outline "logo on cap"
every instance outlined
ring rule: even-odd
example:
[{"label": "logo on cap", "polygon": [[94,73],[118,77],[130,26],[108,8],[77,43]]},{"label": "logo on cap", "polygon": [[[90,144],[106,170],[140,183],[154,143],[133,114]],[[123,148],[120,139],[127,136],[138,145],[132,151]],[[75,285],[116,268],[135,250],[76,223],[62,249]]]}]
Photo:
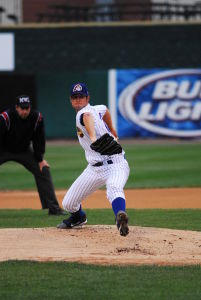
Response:
[{"label": "logo on cap", "polygon": [[29,97],[20,97],[19,100],[20,105],[22,103],[30,103]]},{"label": "logo on cap", "polygon": [[20,106],[22,108],[26,108],[30,107],[31,103],[30,97],[26,95],[21,95],[17,97],[16,100],[16,105]]},{"label": "logo on cap", "polygon": [[82,90],[82,86],[80,84],[76,84],[73,89],[73,92],[81,92]]}]

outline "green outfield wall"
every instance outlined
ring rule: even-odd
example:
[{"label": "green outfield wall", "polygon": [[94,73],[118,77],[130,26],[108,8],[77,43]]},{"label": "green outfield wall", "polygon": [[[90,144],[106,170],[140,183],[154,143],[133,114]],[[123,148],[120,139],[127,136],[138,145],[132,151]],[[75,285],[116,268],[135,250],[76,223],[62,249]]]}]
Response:
[{"label": "green outfield wall", "polygon": [[16,72],[34,73],[44,71],[81,71],[101,69],[120,68],[136,68],[172,67],[176,68],[185,67],[197,67],[201,65],[201,58],[200,54],[201,44],[201,23],[193,24],[170,24],[147,25],[142,23],[141,25],[132,24],[123,26],[118,25],[114,26],[73,26],[45,27],[25,28],[27,27],[0,28],[0,32],[14,32],[15,36],[16,54]]},{"label": "green outfield wall", "polygon": [[74,82],[78,81],[83,82],[87,82],[88,87],[90,92],[90,99],[91,104],[99,104],[101,103],[107,105],[107,97],[108,99],[107,90],[108,90],[107,83],[107,71],[89,71],[85,72],[62,72],[56,73],[49,72],[39,73],[36,77],[37,87],[38,95],[37,93],[38,108],[43,114],[45,118],[46,130],[46,134],[48,138],[65,137],[76,138],[75,115],[75,111],[72,109],[69,98],[69,91],[70,87]]},{"label": "green outfield wall", "polygon": [[[13,32],[15,37],[15,70],[11,72],[0,72],[0,88],[5,91],[1,96],[10,103],[15,93],[20,94],[18,81],[25,74],[32,77],[34,91],[25,87],[26,92],[36,96],[36,107],[41,110],[45,117],[46,125],[46,133],[48,138],[54,138],[73,137],[75,133],[74,126],[74,113],[68,101],[69,86],[75,81],[82,81],[87,83],[90,91],[93,104],[107,103],[108,99],[107,90],[108,79],[106,70],[114,68],[201,68],[201,24],[157,24],[153,25],[147,24],[118,24],[98,26],[97,24],[83,26],[67,25],[36,26],[0,27],[0,33]],[[1,83],[1,78],[9,73],[7,82]],[[15,76],[15,85],[11,85],[11,76]],[[5,87],[2,89],[1,84]]]}]

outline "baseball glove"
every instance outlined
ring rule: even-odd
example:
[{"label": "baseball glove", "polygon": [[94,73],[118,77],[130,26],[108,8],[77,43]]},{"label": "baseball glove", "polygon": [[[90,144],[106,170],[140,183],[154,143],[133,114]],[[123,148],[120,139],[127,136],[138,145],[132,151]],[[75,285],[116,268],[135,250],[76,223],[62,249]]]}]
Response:
[{"label": "baseball glove", "polygon": [[90,145],[91,149],[101,154],[102,155],[110,155],[122,153],[122,149],[121,145],[116,142],[113,137],[106,133]]}]

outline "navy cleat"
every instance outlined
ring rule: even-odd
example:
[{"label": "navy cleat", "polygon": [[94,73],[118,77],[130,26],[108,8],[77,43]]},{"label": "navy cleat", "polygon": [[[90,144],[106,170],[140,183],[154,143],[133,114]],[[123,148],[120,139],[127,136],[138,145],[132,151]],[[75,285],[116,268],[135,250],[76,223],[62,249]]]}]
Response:
[{"label": "navy cleat", "polygon": [[82,214],[82,215],[75,213],[74,214],[70,214],[72,215],[67,219],[63,220],[63,222],[62,223],[57,225],[57,228],[60,229],[70,229],[76,227],[81,226],[87,223],[87,218],[85,213]]},{"label": "navy cleat", "polygon": [[128,224],[128,217],[126,213],[127,212],[121,211],[120,210],[117,214],[116,221],[117,227],[120,232],[120,235],[124,236],[128,235],[129,231]]}]

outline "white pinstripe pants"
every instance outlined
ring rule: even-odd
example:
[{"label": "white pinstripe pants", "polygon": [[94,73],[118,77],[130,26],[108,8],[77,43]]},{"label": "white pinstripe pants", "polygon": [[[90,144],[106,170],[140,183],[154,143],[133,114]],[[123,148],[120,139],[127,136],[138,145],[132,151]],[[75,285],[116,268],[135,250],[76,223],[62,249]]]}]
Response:
[{"label": "white pinstripe pants", "polygon": [[64,197],[62,204],[64,209],[72,213],[78,211],[80,207],[81,202],[87,197],[102,186],[106,185],[107,193],[107,197],[111,204],[112,201],[118,197],[125,198],[123,189],[127,181],[129,174],[130,170],[127,162],[124,158],[120,162],[107,165],[99,166],[101,167],[96,167],[89,165],[87,167],[79,177],[75,181],[70,188]]}]

